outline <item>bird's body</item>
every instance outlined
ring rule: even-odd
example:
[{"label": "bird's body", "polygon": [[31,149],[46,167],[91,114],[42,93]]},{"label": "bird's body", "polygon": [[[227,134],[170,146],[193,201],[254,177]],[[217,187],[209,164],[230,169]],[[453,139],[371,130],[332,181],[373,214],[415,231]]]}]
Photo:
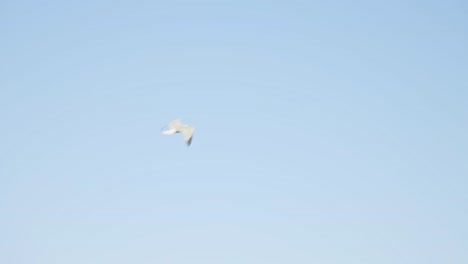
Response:
[{"label": "bird's body", "polygon": [[163,131],[162,133],[166,135],[171,135],[177,133],[181,133],[184,135],[184,139],[188,147],[190,145],[193,137],[194,130],[195,130],[192,126],[184,124],[181,123],[180,119],[178,119],[171,121],[167,126],[171,129]]}]

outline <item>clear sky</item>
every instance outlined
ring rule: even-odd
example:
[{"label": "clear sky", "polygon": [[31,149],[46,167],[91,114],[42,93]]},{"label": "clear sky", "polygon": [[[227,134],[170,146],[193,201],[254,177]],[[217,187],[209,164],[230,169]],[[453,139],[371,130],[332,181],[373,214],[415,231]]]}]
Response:
[{"label": "clear sky", "polygon": [[[256,264],[260,263],[381,264],[409,263],[414,264],[468,264],[468,1],[374,1],[224,0],[182,1],[60,1],[0,1],[0,247],[0,264],[127,264]],[[197,128],[191,147],[186,148],[181,135],[161,136],[160,128],[176,117]]]}]

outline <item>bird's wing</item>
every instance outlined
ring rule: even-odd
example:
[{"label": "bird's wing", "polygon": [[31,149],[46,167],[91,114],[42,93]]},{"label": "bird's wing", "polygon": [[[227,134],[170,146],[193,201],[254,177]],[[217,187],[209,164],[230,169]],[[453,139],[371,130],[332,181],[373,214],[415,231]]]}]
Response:
[{"label": "bird's wing", "polygon": [[175,134],[176,133],[176,129],[168,129],[170,130],[166,130],[162,132],[162,134],[171,135],[171,134]]},{"label": "bird's wing", "polygon": [[181,121],[179,120],[181,119],[176,119],[172,121],[167,125],[170,127],[170,128],[178,130],[182,125]]},{"label": "bird's wing", "polygon": [[188,146],[190,145],[192,140],[194,131],[195,129],[192,127],[188,125],[184,125],[180,130],[180,131],[183,135],[186,142]]}]

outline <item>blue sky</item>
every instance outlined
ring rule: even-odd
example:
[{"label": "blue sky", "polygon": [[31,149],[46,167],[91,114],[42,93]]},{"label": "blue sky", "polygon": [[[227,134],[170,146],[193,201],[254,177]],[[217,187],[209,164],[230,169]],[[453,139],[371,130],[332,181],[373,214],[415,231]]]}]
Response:
[{"label": "blue sky", "polygon": [[[21,264],[167,263],[171,264],[252,263],[357,263],[468,263],[468,48],[468,3],[464,1],[158,1],[1,1],[0,6],[0,58],[0,147],[0,263]],[[192,145],[187,149],[180,135],[162,136],[159,129],[175,117],[196,127]]]}]

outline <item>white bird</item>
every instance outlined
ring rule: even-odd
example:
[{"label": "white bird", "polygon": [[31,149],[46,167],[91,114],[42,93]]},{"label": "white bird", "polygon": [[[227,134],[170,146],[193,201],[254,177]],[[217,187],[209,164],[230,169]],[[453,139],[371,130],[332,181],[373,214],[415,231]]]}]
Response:
[{"label": "white bird", "polygon": [[181,123],[180,119],[177,119],[172,121],[167,125],[171,129],[161,132],[166,135],[171,135],[177,133],[182,133],[184,137],[184,139],[188,147],[190,145],[193,137],[194,130],[195,130],[192,126],[183,124]]}]

